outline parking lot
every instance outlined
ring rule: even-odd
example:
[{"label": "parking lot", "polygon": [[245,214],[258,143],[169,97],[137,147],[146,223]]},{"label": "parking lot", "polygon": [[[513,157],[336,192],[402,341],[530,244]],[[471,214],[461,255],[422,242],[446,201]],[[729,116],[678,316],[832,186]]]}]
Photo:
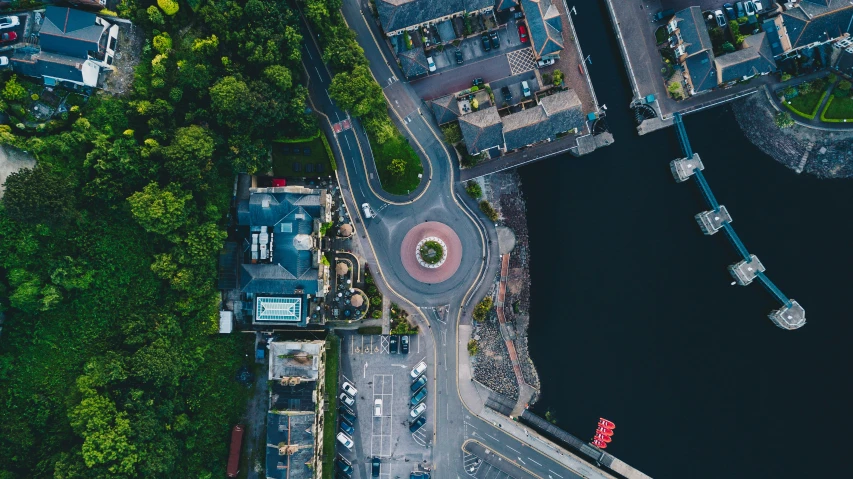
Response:
[{"label": "parking lot", "polygon": [[[527,101],[534,101],[534,95],[540,88],[539,84],[533,71],[529,71],[521,74],[508,77],[497,81],[491,82],[489,86],[492,88],[498,108],[502,108],[504,103],[502,88],[507,86],[512,96],[512,100],[506,103],[510,106],[514,106]],[[521,82],[527,80],[531,93],[530,97],[523,97]],[[510,111],[516,111],[514,108]]]},{"label": "parking lot", "polygon": [[9,15],[9,17],[18,17],[19,25],[1,29],[0,33],[5,34],[14,34],[15,39],[5,40],[0,43],[0,54],[8,55],[15,46],[24,40],[28,24],[29,15],[25,14],[21,14],[17,15]]},{"label": "parking lot", "polygon": [[[352,451],[337,443],[337,452],[351,462],[353,467],[353,478],[371,478],[371,459],[377,456],[380,460],[380,478],[407,477],[419,464],[424,465],[431,463],[431,448],[434,428],[432,420],[432,384],[433,347],[430,339],[421,334],[409,336],[409,354],[403,354],[398,341],[398,352],[392,354],[391,337],[386,335],[361,335],[354,332],[346,332],[342,338],[340,380],[349,382],[358,390],[353,411],[358,419],[354,422],[355,432],[352,436],[354,444]],[[427,378],[425,403],[427,410],[421,415],[427,422],[414,433],[409,430],[412,392],[410,387],[413,383],[410,373],[413,367],[422,361],[429,365],[423,377]]]}]

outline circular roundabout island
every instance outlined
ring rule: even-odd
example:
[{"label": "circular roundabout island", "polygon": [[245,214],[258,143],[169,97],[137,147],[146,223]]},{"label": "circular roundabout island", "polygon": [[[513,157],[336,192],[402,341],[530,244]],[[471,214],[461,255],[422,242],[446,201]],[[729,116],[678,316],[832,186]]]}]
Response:
[{"label": "circular roundabout island", "polygon": [[437,222],[425,222],[415,226],[406,234],[401,245],[401,260],[407,272],[416,280],[426,283],[440,283],[450,278],[458,269],[461,262],[462,252],[461,242],[455,232],[447,225]]}]

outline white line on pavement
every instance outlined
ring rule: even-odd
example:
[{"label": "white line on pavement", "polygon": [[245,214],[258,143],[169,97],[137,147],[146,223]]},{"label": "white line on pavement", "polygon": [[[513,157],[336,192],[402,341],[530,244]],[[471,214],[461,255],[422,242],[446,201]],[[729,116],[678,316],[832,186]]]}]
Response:
[{"label": "white line on pavement", "polygon": [[521,452],[511,447],[507,446],[509,449],[517,453],[517,454],[521,454],[519,453]]},{"label": "white line on pavement", "polygon": [[534,463],[540,466],[541,466],[543,465],[534,460],[530,458],[527,459]]},{"label": "white line on pavement", "polygon": [[549,469],[549,472],[561,478],[564,477],[560,475],[553,471]]},{"label": "white line on pavement", "polygon": [[485,434],[494,440],[497,441],[499,441],[499,439],[492,435],[488,434]]},{"label": "white line on pavement", "polygon": [[519,456],[518,459],[521,463],[526,465],[526,464]]}]

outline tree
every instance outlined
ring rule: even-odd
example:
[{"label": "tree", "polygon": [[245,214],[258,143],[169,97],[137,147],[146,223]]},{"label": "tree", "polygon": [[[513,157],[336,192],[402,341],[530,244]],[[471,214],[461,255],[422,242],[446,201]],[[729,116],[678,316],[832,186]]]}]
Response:
[{"label": "tree", "polygon": [[104,467],[114,477],[131,477],[139,458],[135,447],[130,440],[131,428],[127,413],[118,411],[114,402],[109,398],[90,389],[84,392],[84,397],[68,414],[70,423],[75,432],[83,438],[82,455],[86,465],[90,468],[98,466]]},{"label": "tree", "polygon": [[150,21],[155,25],[160,26],[164,25],[165,21],[164,17],[161,10],[156,6],[152,5],[147,8],[147,14]]},{"label": "tree", "polygon": [[329,11],[327,8],[325,0],[306,0],[305,9],[305,13],[306,17],[316,24],[324,24],[329,16]]},{"label": "tree", "polygon": [[469,180],[466,184],[466,191],[471,197],[475,199],[479,199],[482,195],[482,189],[480,185],[477,181],[473,180]]},{"label": "tree", "polygon": [[853,85],[850,81],[845,80],[841,80],[838,84],[836,88],[842,91],[846,92],[850,90]]},{"label": "tree", "polygon": [[154,37],[152,42],[155,49],[156,50],[161,53],[166,53],[172,49],[172,40],[168,32],[162,32]]},{"label": "tree", "polygon": [[811,93],[813,90],[813,84],[810,82],[804,82],[797,86],[797,87],[798,92],[803,95]]},{"label": "tree", "polygon": [[286,67],[279,65],[270,65],[264,69],[263,74],[265,79],[271,84],[283,91],[287,91],[291,89],[292,85],[292,79],[291,72]]},{"label": "tree", "polygon": [[345,26],[335,26],[329,34],[327,42],[323,49],[323,60],[330,64],[332,69],[338,72],[350,71],[355,67],[359,65],[366,65],[367,61],[363,50],[356,41],[354,32]]},{"label": "tree", "polygon": [[64,225],[77,216],[75,207],[74,184],[70,177],[55,173],[42,163],[38,163],[33,169],[25,168],[11,174],[7,177],[5,185],[5,192],[2,198],[2,203],[7,215],[13,220],[29,224],[44,224],[56,226]]},{"label": "tree", "polygon": [[27,92],[25,88],[17,81],[17,75],[12,75],[10,79],[7,81],[2,93],[3,98],[8,101],[19,101],[27,96]]},{"label": "tree", "polygon": [[157,4],[163,11],[167,16],[172,16],[176,14],[179,10],[179,3],[175,0],[157,0]]},{"label": "tree", "polygon": [[775,116],[774,120],[777,127],[782,128],[788,128],[794,125],[794,121],[788,112],[778,112]]},{"label": "tree", "polygon": [[218,121],[222,125],[235,127],[241,123],[244,119],[244,113],[248,113],[249,103],[251,93],[247,84],[233,76],[227,76],[220,80],[210,88],[210,95],[212,108],[217,114]]},{"label": "tree", "polygon": [[[784,82],[785,82],[791,79],[792,78],[791,74],[787,73],[788,72],[783,72],[781,76],[781,81]],[[834,80],[833,81],[834,83]]]},{"label": "tree", "polygon": [[493,301],[491,296],[487,296],[476,306],[472,314],[474,321],[481,321],[485,320],[487,316],[493,305]]},{"label": "tree", "polygon": [[722,50],[729,53],[737,51],[736,50],[736,49],[732,43],[727,41],[721,45]]},{"label": "tree", "polygon": [[441,127],[442,133],[444,134],[445,140],[448,144],[453,145],[463,140],[462,136],[461,129],[458,123],[454,121]]},{"label": "tree", "polygon": [[558,86],[562,85],[564,78],[564,74],[561,70],[557,69],[555,69],[552,74],[553,82],[554,85]]},{"label": "tree", "polygon": [[406,164],[404,160],[400,159],[393,159],[388,166],[388,171],[393,175],[398,177],[402,177],[405,172]]},{"label": "tree", "polygon": [[187,127],[179,128],[176,132],[175,137],[170,145],[165,148],[166,164],[166,169],[176,177],[187,182],[201,180],[205,174],[211,170],[213,165],[212,158],[215,146],[213,137],[209,130],[197,125],[192,125]]},{"label": "tree", "polygon": [[342,109],[350,111],[355,115],[361,117],[385,112],[386,105],[381,87],[376,83],[367,67],[363,65],[358,65],[350,72],[342,72],[335,75],[329,88],[329,93],[331,97]]},{"label": "tree", "polygon": [[189,213],[187,203],[193,197],[191,192],[181,190],[179,186],[173,183],[169,184],[165,189],[161,189],[154,181],[153,182],[144,187],[142,191],[134,193],[128,199],[133,217],[146,231],[166,235],[183,226]]}]

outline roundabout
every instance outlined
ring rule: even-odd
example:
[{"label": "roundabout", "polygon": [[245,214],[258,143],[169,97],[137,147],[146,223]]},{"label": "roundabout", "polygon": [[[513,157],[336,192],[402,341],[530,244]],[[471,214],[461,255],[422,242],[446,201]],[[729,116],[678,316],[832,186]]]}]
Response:
[{"label": "roundabout", "polygon": [[400,252],[402,264],[410,276],[419,282],[432,284],[444,282],[451,277],[459,268],[462,256],[462,246],[458,235],[447,225],[437,222],[424,222],[415,226],[407,233],[402,242]]}]

